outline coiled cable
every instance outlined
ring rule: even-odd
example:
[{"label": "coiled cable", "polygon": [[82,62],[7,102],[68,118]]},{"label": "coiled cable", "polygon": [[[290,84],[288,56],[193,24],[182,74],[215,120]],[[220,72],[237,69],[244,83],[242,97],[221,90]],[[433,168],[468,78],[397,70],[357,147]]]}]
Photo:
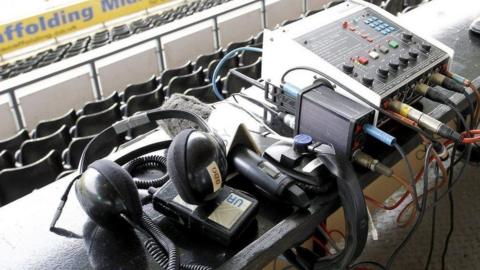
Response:
[{"label": "coiled cable", "polygon": [[[146,240],[144,244],[146,249],[152,257],[161,267],[165,268],[168,260],[168,258],[164,250],[158,245],[154,239],[150,238]],[[187,264],[181,264],[179,269],[188,270],[211,270],[214,269],[208,266],[199,265]]]},{"label": "coiled cable", "polygon": [[151,179],[145,180],[134,178],[134,181],[138,189],[147,189],[150,187],[160,187],[166,183],[170,179],[167,170],[166,163],[166,159],[164,156],[156,155],[148,155],[146,156],[139,157],[132,160],[125,165],[125,170],[129,172],[131,175],[136,171],[144,170],[149,169],[159,169],[165,173],[164,175],[158,178]]}]

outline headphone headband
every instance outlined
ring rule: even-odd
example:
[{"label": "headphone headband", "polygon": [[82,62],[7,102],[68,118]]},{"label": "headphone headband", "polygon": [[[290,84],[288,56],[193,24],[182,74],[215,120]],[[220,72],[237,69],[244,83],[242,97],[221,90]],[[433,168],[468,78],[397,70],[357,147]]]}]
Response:
[{"label": "headphone headband", "polygon": [[111,148],[118,146],[116,143],[109,148],[106,148],[105,145],[109,145],[112,141],[112,138],[123,134],[130,130],[159,120],[174,119],[182,119],[190,121],[196,124],[205,131],[211,133],[212,131],[206,122],[206,121],[196,114],[191,112],[179,110],[168,110],[156,109],[153,110],[137,114],[117,122],[94,137],[87,145],[82,154],[79,164],[79,173],[82,174],[87,168],[90,163],[109,154]]}]

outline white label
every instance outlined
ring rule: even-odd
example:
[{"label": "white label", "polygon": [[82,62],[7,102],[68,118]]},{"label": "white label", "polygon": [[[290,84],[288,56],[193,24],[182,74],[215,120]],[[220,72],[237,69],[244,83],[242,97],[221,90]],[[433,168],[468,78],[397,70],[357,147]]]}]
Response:
[{"label": "white label", "polygon": [[210,176],[212,183],[213,188],[213,192],[215,192],[222,187],[222,178],[217,163],[214,161],[208,165],[207,168],[206,168]]},{"label": "white label", "polygon": [[228,229],[230,229],[237,221],[248,208],[251,204],[251,202],[245,198],[235,194],[231,193],[209,216],[208,218],[213,221],[222,226]]}]

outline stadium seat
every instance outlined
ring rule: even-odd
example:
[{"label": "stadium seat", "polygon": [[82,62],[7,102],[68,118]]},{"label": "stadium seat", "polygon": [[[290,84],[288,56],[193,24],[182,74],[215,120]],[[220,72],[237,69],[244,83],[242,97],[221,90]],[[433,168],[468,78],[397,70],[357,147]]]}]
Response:
[{"label": "stadium seat", "polygon": [[10,152],[11,153],[15,153],[20,147],[22,143],[30,138],[28,131],[26,129],[22,129],[15,135],[9,138],[0,141],[0,151],[2,150],[6,150]]},{"label": "stadium seat", "polygon": [[[240,92],[243,88],[247,88],[251,86],[251,84],[229,72],[225,80],[225,89],[228,94],[236,93]],[[241,67],[234,69],[247,76],[254,79],[259,79],[261,76],[261,58],[254,63],[248,66]]]},{"label": "stadium seat", "polygon": [[62,153],[63,150],[67,148],[69,143],[71,139],[68,128],[64,124],[60,129],[48,136],[36,139],[32,139],[24,141],[20,147],[18,160],[20,161],[22,165],[25,165],[33,163],[37,161],[44,156],[51,150],[56,150],[58,153]]},{"label": "stadium seat", "polygon": [[75,134],[75,137],[82,137],[94,135],[100,132],[122,118],[119,106],[119,104],[113,104],[111,107],[101,112],[89,115],[84,115],[78,118],[76,124],[73,128],[73,134]]},{"label": "stadium seat", "polygon": [[[239,57],[240,61],[240,64],[243,66],[247,66],[252,64],[256,62],[262,55],[262,53],[255,52],[251,51],[245,51],[241,53]],[[248,46],[249,47],[258,48],[262,48],[262,43]]]},{"label": "stadium seat", "polygon": [[[226,76],[230,69],[235,68],[239,66],[239,60],[238,56],[234,56],[234,57],[229,58],[223,65],[218,75],[222,78]],[[207,78],[210,81],[212,81],[213,73],[220,60],[213,60],[208,67]]]},{"label": "stadium seat", "polygon": [[151,78],[146,81],[142,83],[136,84],[131,84],[126,87],[123,93],[123,97],[122,98],[125,103],[131,96],[135,95],[139,95],[148,93],[154,90],[159,86],[159,82],[155,75],[152,75]]},{"label": "stadium seat", "polygon": [[92,101],[85,104],[82,110],[82,115],[94,114],[105,110],[112,106],[112,105],[120,102],[120,98],[118,94],[118,92],[114,91],[110,96],[99,101]]},{"label": "stadium seat", "polygon": [[186,75],[192,72],[193,68],[192,64],[189,60],[185,65],[178,68],[172,69],[166,69],[166,70],[162,72],[162,74],[160,78],[160,83],[164,86],[168,85],[170,81],[173,77],[178,76]]},{"label": "stadium seat", "polygon": [[80,159],[85,148],[94,136],[90,136],[88,137],[83,137],[73,138],[68,147],[64,152],[63,157],[64,155],[64,163],[70,165],[71,169],[76,169],[78,166]]},{"label": "stadium seat", "polygon": [[15,161],[11,153],[6,150],[2,150],[1,152],[0,150],[0,171],[4,170],[2,169],[13,168],[15,165]]},{"label": "stadium seat", "polygon": [[50,152],[35,163],[23,167],[6,169],[0,172],[0,205],[5,205],[32,192],[33,190],[38,189],[54,181],[58,175],[62,172],[63,168],[60,154],[54,150],[51,150]]},{"label": "stadium seat", "polygon": [[233,50],[241,47],[245,47],[252,44],[254,39],[252,38],[249,39],[245,41],[237,42],[232,42],[227,45],[226,49],[226,53],[227,53]]},{"label": "stadium seat", "polygon": [[202,54],[198,56],[195,62],[194,69],[195,70],[196,70],[201,67],[202,67],[203,70],[206,70],[211,62],[215,60],[220,59],[224,56],[223,51],[221,48],[215,52],[211,54],[206,54],[204,55]]},{"label": "stadium seat", "polygon": [[137,112],[149,110],[154,109],[159,107],[163,104],[164,98],[164,93],[161,87],[159,87],[149,93],[139,95],[131,96],[126,103],[125,112],[125,116],[131,116]]},{"label": "stadium seat", "polygon": [[197,70],[190,74],[179,76],[173,77],[170,82],[166,91],[166,96],[170,96],[175,93],[183,93],[190,88],[200,87],[206,84],[205,80],[205,76],[202,68],[201,67]]},{"label": "stadium seat", "polygon": [[72,109],[64,115],[54,119],[46,120],[39,122],[36,127],[32,132],[32,138],[38,138],[47,136],[57,131],[62,125],[66,126],[68,131],[73,125],[74,127],[77,117],[76,110]]},{"label": "stadium seat", "polygon": [[[193,96],[205,103],[213,103],[218,101],[218,100],[214,93],[213,88],[211,83],[209,84],[204,86],[193,88],[191,88],[186,91],[185,90],[185,95]],[[222,84],[223,83],[219,82],[217,83],[218,89],[222,89]]]}]

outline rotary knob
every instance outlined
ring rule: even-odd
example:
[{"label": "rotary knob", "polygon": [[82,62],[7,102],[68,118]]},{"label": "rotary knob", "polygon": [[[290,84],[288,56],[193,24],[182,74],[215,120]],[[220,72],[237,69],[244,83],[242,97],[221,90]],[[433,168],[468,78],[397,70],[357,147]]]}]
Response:
[{"label": "rotary knob", "polygon": [[416,59],[418,57],[419,53],[420,52],[416,49],[410,49],[409,52],[410,57],[414,59]]},{"label": "rotary knob", "polygon": [[390,65],[391,69],[396,71],[397,70],[398,70],[400,64],[398,60],[394,59],[392,59],[389,63],[389,67]]},{"label": "rotary knob", "polygon": [[385,78],[387,78],[389,73],[389,69],[387,67],[381,66],[380,66],[377,71],[377,73],[380,77]]},{"label": "rotary knob", "polygon": [[431,48],[431,45],[427,43],[422,43],[421,46],[422,51],[426,52],[430,52]]},{"label": "rotary knob", "polygon": [[403,32],[402,35],[402,39],[404,42],[408,42],[407,43],[412,41],[413,35],[411,33],[407,32]]},{"label": "rotary knob", "polygon": [[343,64],[342,68],[345,73],[349,74],[353,73],[354,67],[352,63],[347,62]]},{"label": "rotary knob", "polygon": [[398,58],[401,65],[408,65],[409,59],[410,59],[409,55],[400,55],[402,56],[398,56],[400,57]]},{"label": "rotary knob", "polygon": [[374,79],[368,75],[364,75],[362,79],[363,84],[368,87],[372,86],[373,84]]}]

